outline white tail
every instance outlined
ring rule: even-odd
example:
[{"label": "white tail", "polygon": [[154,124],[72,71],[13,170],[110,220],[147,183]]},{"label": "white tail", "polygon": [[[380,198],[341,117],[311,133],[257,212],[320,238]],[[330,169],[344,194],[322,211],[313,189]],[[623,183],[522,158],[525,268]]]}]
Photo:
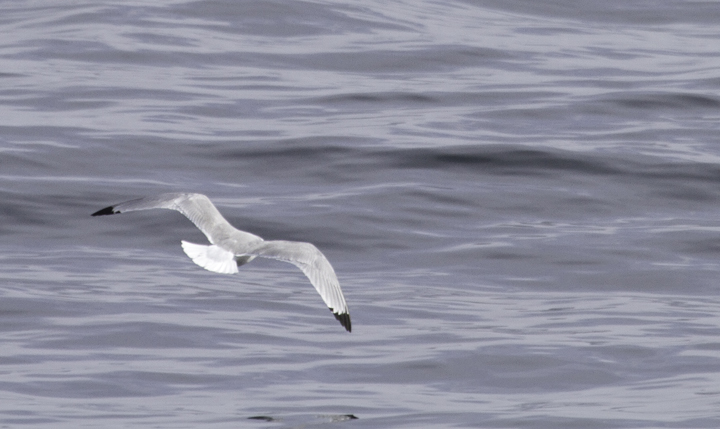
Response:
[{"label": "white tail", "polygon": [[238,273],[238,267],[234,253],[226,250],[216,245],[201,245],[182,241],[181,243],[184,251],[196,264],[210,271],[225,274],[233,274]]}]

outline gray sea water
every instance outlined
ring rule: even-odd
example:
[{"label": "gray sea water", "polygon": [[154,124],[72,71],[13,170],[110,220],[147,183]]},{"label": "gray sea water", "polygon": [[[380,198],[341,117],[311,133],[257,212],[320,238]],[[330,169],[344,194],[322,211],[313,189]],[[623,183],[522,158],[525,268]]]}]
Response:
[{"label": "gray sea water", "polygon": [[[0,427],[307,428],[720,428],[720,3],[677,1],[339,1],[38,1],[0,1]],[[343,331],[300,271],[286,263],[256,260],[231,277],[204,271],[183,254],[179,240],[204,243],[204,236],[181,214],[164,210],[92,218],[92,211],[126,200],[173,190],[208,194],[231,224],[266,238],[314,242],[336,269],[352,315],[353,333]]]}]

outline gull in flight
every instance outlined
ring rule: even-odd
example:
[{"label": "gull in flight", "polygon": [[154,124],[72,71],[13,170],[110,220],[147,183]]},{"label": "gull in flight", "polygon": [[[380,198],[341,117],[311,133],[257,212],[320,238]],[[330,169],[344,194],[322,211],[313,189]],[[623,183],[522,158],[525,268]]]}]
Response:
[{"label": "gull in flight", "polygon": [[181,241],[184,252],[198,265],[210,271],[226,274],[238,274],[238,267],[247,263],[259,256],[289,262],[299,267],[308,278],[336,318],[349,333],[351,329],[351,322],[348,308],[333,268],[324,255],[311,243],[287,241],[266,241],[256,235],[236,229],[223,217],[207,196],[194,193],[167,193],[156,196],[136,199],[110,206],[93,213],[92,216],[109,215],[134,211],[160,208],[179,211],[197,226],[207,237],[211,245],[202,245]]}]

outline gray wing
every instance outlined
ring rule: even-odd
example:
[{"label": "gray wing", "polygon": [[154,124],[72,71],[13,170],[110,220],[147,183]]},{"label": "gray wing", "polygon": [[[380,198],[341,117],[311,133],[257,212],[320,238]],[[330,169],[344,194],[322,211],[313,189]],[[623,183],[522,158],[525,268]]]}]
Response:
[{"label": "gray wing", "polygon": [[248,242],[262,241],[261,238],[253,234],[238,230],[230,225],[213,204],[206,195],[194,193],[167,193],[159,195],[132,200],[110,206],[96,212],[92,216],[108,215],[133,211],[153,209],[169,209],[179,211],[195,224],[207,237],[212,244],[217,244],[232,237]]},{"label": "gray wing", "polygon": [[247,254],[289,262],[299,267],[308,278],[323,300],[333,313],[338,321],[345,327],[347,331],[351,331],[351,322],[348,307],[340,287],[339,282],[332,266],[323,254],[311,243],[284,241],[264,241],[251,249]]}]

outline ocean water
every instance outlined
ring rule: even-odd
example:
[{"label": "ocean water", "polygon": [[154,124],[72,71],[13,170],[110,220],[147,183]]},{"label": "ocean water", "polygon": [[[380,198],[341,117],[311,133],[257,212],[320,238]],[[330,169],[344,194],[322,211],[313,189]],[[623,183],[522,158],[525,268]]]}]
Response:
[{"label": "ocean water", "polygon": [[[32,1],[0,2],[0,427],[307,428],[716,428],[720,426],[720,187],[720,3],[657,0],[652,2],[396,1]],[[231,277],[204,271],[183,254],[179,240],[204,243],[204,236],[179,213],[160,210],[90,218],[95,210],[129,199],[172,190],[208,194],[231,224],[266,238],[316,243],[335,267],[352,315],[353,333],[343,331],[300,271],[288,264],[256,259]]]}]

